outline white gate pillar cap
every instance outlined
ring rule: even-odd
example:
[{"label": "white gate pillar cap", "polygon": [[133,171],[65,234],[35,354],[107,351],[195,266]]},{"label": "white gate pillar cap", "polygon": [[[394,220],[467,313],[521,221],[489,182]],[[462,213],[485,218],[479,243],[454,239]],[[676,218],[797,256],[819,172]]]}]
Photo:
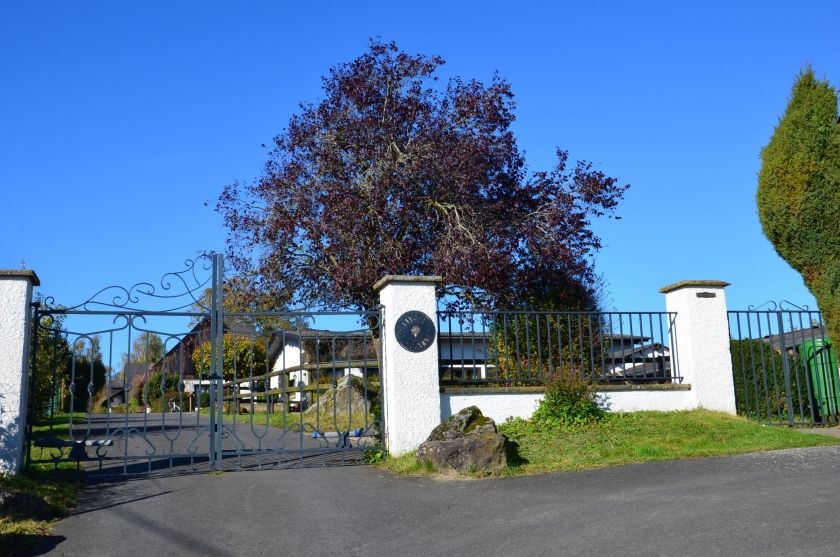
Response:
[{"label": "white gate pillar cap", "polygon": [[374,292],[378,292],[387,285],[397,283],[397,284],[414,283],[433,283],[438,284],[442,282],[442,277],[437,275],[427,276],[403,275],[386,275],[373,284],[373,288]]},{"label": "white gate pillar cap", "polygon": [[686,287],[713,288],[724,288],[731,285],[727,282],[718,280],[682,280],[663,287],[659,289],[659,293],[666,294]]},{"label": "white gate pillar cap", "polygon": [[34,286],[40,286],[40,281],[36,274],[33,270],[25,269],[10,270],[0,269],[0,280],[9,278],[14,279],[26,278]]}]

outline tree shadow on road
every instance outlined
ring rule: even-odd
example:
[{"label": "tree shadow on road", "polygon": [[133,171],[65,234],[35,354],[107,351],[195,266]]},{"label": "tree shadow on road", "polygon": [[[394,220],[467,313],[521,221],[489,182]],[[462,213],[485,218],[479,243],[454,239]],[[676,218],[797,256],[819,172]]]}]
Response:
[{"label": "tree shadow on road", "polygon": [[63,536],[30,534],[4,534],[0,536],[0,557],[26,557],[30,556],[34,557],[47,554],[51,551],[67,538]]}]

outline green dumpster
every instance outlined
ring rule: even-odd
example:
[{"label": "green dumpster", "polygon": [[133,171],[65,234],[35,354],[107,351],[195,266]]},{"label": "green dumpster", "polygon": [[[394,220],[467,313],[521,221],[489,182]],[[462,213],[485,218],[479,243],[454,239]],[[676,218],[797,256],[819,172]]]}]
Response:
[{"label": "green dumpster", "polygon": [[830,421],[836,421],[840,407],[840,380],[838,376],[838,370],[837,359],[829,339],[815,339],[807,341],[800,345],[799,350],[800,360],[810,379],[812,407],[814,411],[815,422],[823,423]]}]

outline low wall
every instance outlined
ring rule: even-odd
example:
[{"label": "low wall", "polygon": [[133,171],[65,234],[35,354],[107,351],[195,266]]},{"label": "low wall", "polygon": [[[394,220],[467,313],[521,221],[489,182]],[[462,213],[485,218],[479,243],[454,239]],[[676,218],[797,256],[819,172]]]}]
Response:
[{"label": "low wall", "polygon": [[[511,417],[530,418],[543,398],[543,389],[538,387],[524,387],[494,388],[477,387],[473,388],[441,388],[441,421],[469,406],[478,406],[485,415],[500,423]],[[696,400],[689,385],[625,385],[605,386],[598,392],[605,395],[610,412],[628,412],[645,410],[664,411],[687,410],[697,408]]]}]

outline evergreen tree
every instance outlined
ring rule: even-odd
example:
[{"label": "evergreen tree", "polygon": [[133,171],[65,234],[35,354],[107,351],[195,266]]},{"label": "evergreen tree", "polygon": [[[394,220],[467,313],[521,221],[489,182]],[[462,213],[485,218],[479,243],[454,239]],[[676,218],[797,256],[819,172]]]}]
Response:
[{"label": "evergreen tree", "polygon": [[817,79],[810,67],[798,76],[788,105],[769,143],[761,152],[762,163],[757,194],[758,212],[764,232],[780,256],[802,275],[804,282],[816,299],[822,312],[831,338],[840,340],[840,124],[838,120],[838,92],[826,81]]}]

